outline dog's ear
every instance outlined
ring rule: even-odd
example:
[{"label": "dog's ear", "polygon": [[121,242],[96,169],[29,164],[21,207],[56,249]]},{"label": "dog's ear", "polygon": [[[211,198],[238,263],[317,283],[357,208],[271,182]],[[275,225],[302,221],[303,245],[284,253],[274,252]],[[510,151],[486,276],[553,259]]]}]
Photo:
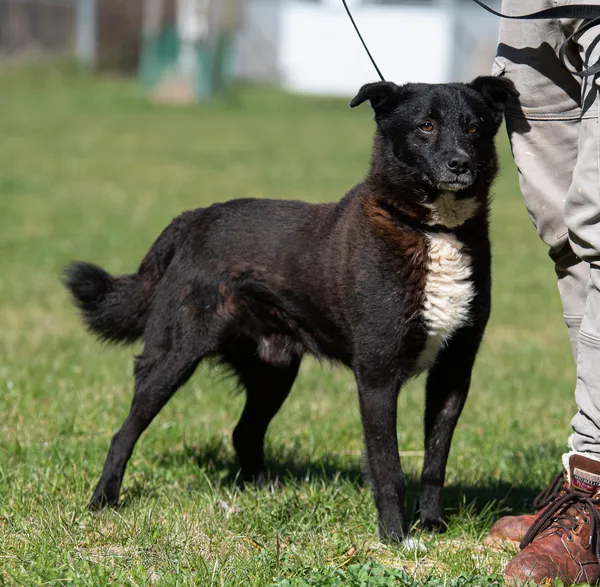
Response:
[{"label": "dog's ear", "polygon": [[352,100],[349,105],[353,108],[358,106],[369,99],[372,108],[377,116],[391,112],[397,106],[402,93],[401,88],[392,82],[377,82],[367,84],[362,87],[359,92]]},{"label": "dog's ear", "polygon": [[479,76],[468,85],[480,93],[493,111],[496,122],[500,124],[503,116],[505,105],[510,96],[518,97],[519,93],[516,89],[514,83],[509,79],[505,77],[495,76]]}]

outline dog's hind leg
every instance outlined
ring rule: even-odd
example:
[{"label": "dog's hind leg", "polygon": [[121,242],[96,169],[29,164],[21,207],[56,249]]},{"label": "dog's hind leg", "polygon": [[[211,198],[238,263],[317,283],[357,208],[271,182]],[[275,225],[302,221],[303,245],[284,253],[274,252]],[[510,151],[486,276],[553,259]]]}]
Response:
[{"label": "dog's hind leg", "polygon": [[232,366],[246,391],[246,403],[240,419],[233,433],[233,444],[238,457],[243,479],[247,482],[254,482],[261,486],[267,482],[267,474],[264,458],[264,442],[267,428],[287,397],[296,378],[301,360],[298,356],[292,358],[289,366],[275,366],[265,362],[257,354],[257,346],[249,340],[240,340],[224,356],[225,361]]},{"label": "dog's hind leg", "polygon": [[419,516],[424,529],[441,531],[445,530],[443,494],[447,461],[454,431],[462,411],[469,391],[472,369],[482,335],[482,329],[471,327],[463,330],[452,339],[447,346],[440,351],[436,362],[430,371],[426,387],[425,436],[425,454],[419,494]]},{"label": "dog's hind leg", "polygon": [[127,418],[112,440],[100,480],[88,505],[89,509],[101,509],[103,506],[117,504],[121,485],[127,463],[139,438],[162,408],[177,390],[190,378],[201,359],[215,350],[215,337],[210,328],[201,328],[197,321],[185,316],[177,322],[173,316],[153,317],[146,330],[144,351],[135,361],[135,389],[134,398]]},{"label": "dog's hind leg", "polygon": [[199,361],[198,356],[179,349],[175,349],[167,353],[153,356],[145,351],[136,361],[135,372],[136,383],[134,399],[128,416],[120,429],[113,437],[100,480],[88,505],[89,509],[101,509],[103,506],[117,504],[121,485],[126,466],[138,439],[159,412],[180,386],[186,382],[195,369]]}]

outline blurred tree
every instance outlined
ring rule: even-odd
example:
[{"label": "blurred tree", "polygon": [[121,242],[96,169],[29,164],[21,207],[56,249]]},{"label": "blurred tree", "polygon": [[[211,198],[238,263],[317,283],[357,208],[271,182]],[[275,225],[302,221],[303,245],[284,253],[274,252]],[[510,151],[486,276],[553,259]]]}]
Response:
[{"label": "blurred tree", "polygon": [[217,20],[214,56],[214,69],[213,84],[215,92],[221,92],[225,91],[232,81],[234,76],[234,54],[236,34],[241,25],[242,19],[242,10],[240,0],[213,0],[213,2],[220,5],[220,13]]},{"label": "blurred tree", "polygon": [[202,100],[226,91],[234,78],[234,46],[236,34],[242,19],[242,0],[176,0],[174,23],[165,22],[163,17],[165,0],[145,0],[144,17],[143,47],[140,74],[143,83],[149,88],[156,99],[163,101],[188,102]]}]

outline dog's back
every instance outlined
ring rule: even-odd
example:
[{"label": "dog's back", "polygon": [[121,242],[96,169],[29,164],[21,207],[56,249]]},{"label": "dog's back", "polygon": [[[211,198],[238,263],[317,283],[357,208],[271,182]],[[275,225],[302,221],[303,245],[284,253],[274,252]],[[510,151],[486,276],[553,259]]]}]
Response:
[{"label": "dog's back", "polygon": [[319,356],[333,355],[338,360],[343,335],[333,324],[330,312],[336,288],[326,291],[340,266],[330,241],[343,219],[347,206],[274,200],[240,199],[184,213],[172,222],[153,245],[135,274],[113,277],[94,265],[78,262],[71,264],[66,270],[65,281],[91,332],[108,341],[130,343],[141,337],[153,313],[189,311],[213,312],[227,334],[211,354],[226,351],[229,340],[244,335],[257,338],[264,357],[280,363],[282,352],[275,353],[275,348],[285,343],[285,338],[293,338],[286,343],[303,353],[306,349]]}]

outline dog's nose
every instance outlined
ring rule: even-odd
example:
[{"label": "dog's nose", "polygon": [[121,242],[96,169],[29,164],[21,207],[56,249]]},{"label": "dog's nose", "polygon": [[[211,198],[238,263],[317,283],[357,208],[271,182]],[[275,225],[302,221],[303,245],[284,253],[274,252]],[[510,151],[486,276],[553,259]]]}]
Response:
[{"label": "dog's nose", "polygon": [[461,154],[457,153],[452,155],[447,162],[447,167],[454,173],[458,175],[466,172],[470,170],[471,164],[470,160],[468,156]]}]

